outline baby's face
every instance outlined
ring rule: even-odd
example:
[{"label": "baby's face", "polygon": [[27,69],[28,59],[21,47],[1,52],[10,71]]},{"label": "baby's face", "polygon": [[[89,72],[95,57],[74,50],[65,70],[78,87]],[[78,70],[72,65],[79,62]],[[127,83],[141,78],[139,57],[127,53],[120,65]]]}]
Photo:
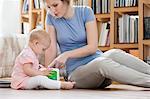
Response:
[{"label": "baby's face", "polygon": [[44,54],[47,49],[49,48],[50,44],[50,42],[45,42],[47,41],[41,42],[43,41],[39,42],[38,41],[37,48],[37,52],[36,50],[37,54]]}]

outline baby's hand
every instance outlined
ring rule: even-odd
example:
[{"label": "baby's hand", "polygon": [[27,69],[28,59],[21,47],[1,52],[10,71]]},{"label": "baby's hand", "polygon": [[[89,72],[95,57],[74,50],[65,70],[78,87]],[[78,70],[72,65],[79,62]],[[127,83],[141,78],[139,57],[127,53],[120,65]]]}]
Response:
[{"label": "baby's hand", "polygon": [[51,70],[52,69],[46,69],[42,71],[41,71],[43,76],[48,76]]}]

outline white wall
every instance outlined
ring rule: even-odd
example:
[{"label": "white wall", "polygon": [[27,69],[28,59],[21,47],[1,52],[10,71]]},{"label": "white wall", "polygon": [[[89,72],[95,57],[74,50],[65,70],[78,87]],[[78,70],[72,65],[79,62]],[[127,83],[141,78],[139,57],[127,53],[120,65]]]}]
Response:
[{"label": "white wall", "polygon": [[19,18],[20,14],[19,3],[19,0],[0,0],[0,36],[3,35],[8,35],[16,33],[19,33],[21,28],[19,27],[21,26],[20,23],[20,18],[19,20],[20,16]]}]

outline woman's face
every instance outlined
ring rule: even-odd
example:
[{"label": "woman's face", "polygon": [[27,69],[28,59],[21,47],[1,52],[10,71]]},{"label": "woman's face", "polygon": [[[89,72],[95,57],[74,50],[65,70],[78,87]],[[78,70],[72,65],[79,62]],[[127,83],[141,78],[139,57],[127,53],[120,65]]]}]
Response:
[{"label": "woman's face", "polygon": [[67,11],[68,5],[67,3],[60,0],[46,0],[46,2],[48,10],[52,16],[57,17],[55,18],[60,18],[64,16],[65,15]]}]

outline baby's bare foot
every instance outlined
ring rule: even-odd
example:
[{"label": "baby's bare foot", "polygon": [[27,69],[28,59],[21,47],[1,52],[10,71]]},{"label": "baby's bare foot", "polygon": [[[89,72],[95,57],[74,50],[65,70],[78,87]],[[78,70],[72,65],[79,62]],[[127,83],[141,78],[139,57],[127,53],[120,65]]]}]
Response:
[{"label": "baby's bare foot", "polygon": [[68,90],[73,88],[75,84],[75,82],[61,82],[61,89],[67,89]]}]

